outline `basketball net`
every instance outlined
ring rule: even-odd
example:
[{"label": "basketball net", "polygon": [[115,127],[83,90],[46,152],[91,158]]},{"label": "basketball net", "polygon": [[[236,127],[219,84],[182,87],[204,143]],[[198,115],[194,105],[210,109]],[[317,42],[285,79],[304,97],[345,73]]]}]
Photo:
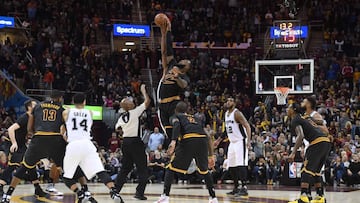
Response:
[{"label": "basketball net", "polygon": [[286,99],[290,91],[290,88],[286,87],[278,87],[274,88],[274,91],[277,98],[277,104],[280,105],[285,105],[286,103]]}]

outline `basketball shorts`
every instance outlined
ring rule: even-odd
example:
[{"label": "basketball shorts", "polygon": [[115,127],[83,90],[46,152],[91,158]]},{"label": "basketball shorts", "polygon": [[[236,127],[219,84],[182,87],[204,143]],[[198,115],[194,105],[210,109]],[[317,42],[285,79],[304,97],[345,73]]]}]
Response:
[{"label": "basketball shorts", "polygon": [[27,147],[25,146],[19,146],[18,150],[16,152],[12,153],[9,154],[8,161],[9,159],[8,164],[9,166],[16,165],[16,166],[20,166],[21,162],[23,161],[24,155],[27,149]]},{"label": "basketball shorts", "polygon": [[[170,123],[170,117],[174,115],[176,106],[178,104],[179,100],[174,100],[174,101],[167,103],[160,103],[159,106],[159,116],[161,123],[162,126],[164,130],[172,127]],[[167,135],[170,137],[173,135]]]},{"label": "basketball shorts", "polygon": [[230,142],[228,149],[227,157],[228,159],[228,167],[249,166],[248,165],[248,150],[245,138],[244,140],[236,142]]},{"label": "basketball shorts", "polygon": [[329,142],[322,142],[309,146],[305,154],[305,158],[302,171],[306,173],[308,173],[313,176],[321,176],[320,172],[326,161],[328,156],[331,149],[331,143]]},{"label": "basketball shorts", "polygon": [[184,174],[187,174],[188,169],[193,159],[195,159],[196,165],[199,173],[203,175],[208,173],[208,138],[187,138],[189,139],[184,139],[179,142],[176,147],[175,152],[167,168],[172,171]]},{"label": "basketball shorts", "polygon": [[93,143],[89,140],[83,139],[85,140],[79,140],[70,142],[67,146],[64,159],[64,165],[63,169],[65,178],[72,179],[78,167],[79,166],[89,180],[91,179],[98,173],[105,170],[98,153],[96,148]]},{"label": "basketball shorts", "polygon": [[30,168],[34,168],[39,163],[41,159],[46,158],[48,158],[52,160],[57,166],[61,167],[63,164],[63,160],[67,143],[66,142],[61,135],[37,135],[32,138],[32,139],[25,153],[24,158],[24,162],[25,167]]}]

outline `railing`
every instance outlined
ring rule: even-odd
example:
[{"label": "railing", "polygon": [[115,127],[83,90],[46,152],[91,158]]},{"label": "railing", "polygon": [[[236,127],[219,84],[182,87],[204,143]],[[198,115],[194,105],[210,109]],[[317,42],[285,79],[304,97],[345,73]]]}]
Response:
[{"label": "railing", "polygon": [[26,53],[26,57],[27,59],[30,63],[31,65],[33,62],[33,57],[29,51],[27,49]]},{"label": "railing", "polygon": [[[51,94],[52,90],[50,89],[27,89],[25,93],[26,93],[27,96],[35,98],[40,98],[44,99],[48,98]],[[82,93],[84,92],[74,91],[67,92],[63,91],[59,91],[61,92],[65,94],[65,93],[74,94],[78,93]]]}]

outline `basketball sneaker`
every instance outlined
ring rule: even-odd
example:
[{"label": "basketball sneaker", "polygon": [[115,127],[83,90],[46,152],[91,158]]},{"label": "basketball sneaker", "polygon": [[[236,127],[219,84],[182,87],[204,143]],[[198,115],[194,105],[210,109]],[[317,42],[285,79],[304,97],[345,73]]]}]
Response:
[{"label": "basketball sneaker", "polygon": [[236,188],[231,191],[225,194],[230,195],[234,195],[240,192],[240,189]]},{"label": "basketball sneaker", "polygon": [[60,192],[56,189],[54,184],[53,183],[49,183],[46,189],[46,191],[50,193],[50,195],[57,196],[62,196],[65,195],[61,192]]},{"label": "basketball sneaker", "polygon": [[302,194],[299,199],[292,201],[287,202],[289,203],[310,203],[310,199],[309,198],[306,194]]},{"label": "basketball sneaker", "polygon": [[209,198],[209,203],[219,203],[217,198]]},{"label": "basketball sneaker", "polygon": [[326,203],[326,200],[324,196],[316,196],[312,201],[311,199],[310,203]]},{"label": "basketball sneaker", "polygon": [[123,199],[121,197],[115,189],[111,189],[110,191],[110,195],[111,199],[115,200],[114,201],[114,203],[124,203]]},{"label": "basketball sneaker", "polygon": [[44,192],[41,187],[36,187],[35,190],[35,194],[34,192],[35,196],[42,197],[46,197],[47,193]]},{"label": "basketball sneaker", "polygon": [[248,196],[248,192],[246,187],[242,187],[235,195],[236,196]]},{"label": "basketball sneaker", "polygon": [[85,194],[81,189],[78,193],[77,191],[77,198],[76,203],[83,203],[87,202],[85,199]]},{"label": "basketball sneaker", "polygon": [[97,200],[92,196],[91,192],[87,191],[84,191],[85,199],[89,202],[93,203],[97,203]]},{"label": "basketball sneaker", "polygon": [[165,194],[162,194],[158,201],[154,202],[155,203],[169,203],[170,199],[168,195],[167,197]]},{"label": "basketball sneaker", "polygon": [[5,193],[2,197],[1,203],[10,203],[11,196],[6,194]]}]

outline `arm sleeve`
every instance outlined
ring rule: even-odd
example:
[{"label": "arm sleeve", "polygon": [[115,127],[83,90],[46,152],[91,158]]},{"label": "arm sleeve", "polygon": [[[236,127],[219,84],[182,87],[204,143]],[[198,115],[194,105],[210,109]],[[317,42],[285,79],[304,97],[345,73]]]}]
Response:
[{"label": "arm sleeve", "polygon": [[142,104],[138,106],[133,110],[132,111],[136,117],[140,117],[141,115],[146,109],[145,103],[142,103]]}]

